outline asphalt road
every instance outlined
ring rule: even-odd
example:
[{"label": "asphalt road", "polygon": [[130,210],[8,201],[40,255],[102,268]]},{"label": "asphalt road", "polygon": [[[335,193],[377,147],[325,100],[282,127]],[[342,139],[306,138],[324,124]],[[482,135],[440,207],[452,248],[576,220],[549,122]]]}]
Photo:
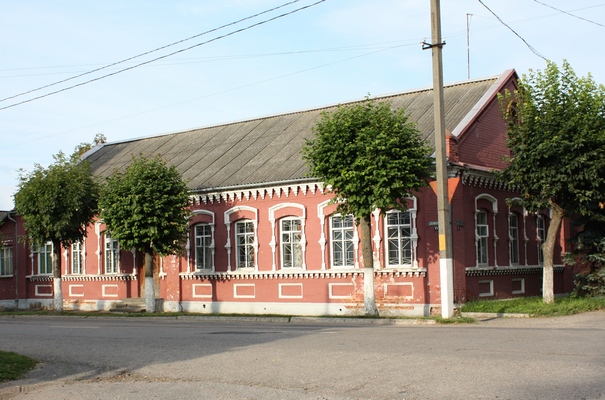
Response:
[{"label": "asphalt road", "polygon": [[0,317],[0,349],[24,354],[41,361],[40,365],[23,380],[0,384],[0,398],[31,399],[375,399],[605,399],[605,311],[567,317],[532,319],[492,319],[469,325],[444,325],[408,326],[360,324],[319,324],[311,321],[295,323],[211,320],[203,317],[186,319],[148,318]]}]

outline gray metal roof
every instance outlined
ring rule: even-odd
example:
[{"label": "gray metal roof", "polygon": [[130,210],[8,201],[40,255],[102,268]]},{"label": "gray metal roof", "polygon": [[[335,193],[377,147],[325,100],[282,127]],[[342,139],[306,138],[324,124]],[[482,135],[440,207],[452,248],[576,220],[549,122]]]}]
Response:
[{"label": "gray metal roof", "polygon": [[[133,155],[151,156],[159,155],[170,164],[176,166],[192,191],[201,191],[225,188],[253,186],[261,184],[306,179],[307,169],[300,152],[306,138],[311,138],[313,125],[323,111],[329,111],[337,106],[332,106],[273,116],[127,141],[105,144],[86,154],[85,158],[91,161],[93,174],[103,177],[109,176],[116,170],[123,170],[130,162]],[[453,131],[494,86],[499,76],[449,85],[444,88],[446,129]],[[377,99],[391,101],[394,108],[405,107],[412,121],[416,122],[424,140],[434,146],[433,94],[431,88],[379,97]]]}]

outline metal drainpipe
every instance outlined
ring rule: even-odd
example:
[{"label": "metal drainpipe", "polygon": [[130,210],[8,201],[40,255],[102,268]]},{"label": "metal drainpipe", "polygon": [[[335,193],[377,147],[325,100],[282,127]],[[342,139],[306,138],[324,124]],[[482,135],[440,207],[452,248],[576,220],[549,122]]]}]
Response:
[{"label": "metal drainpipe", "polygon": [[19,287],[18,280],[18,269],[17,265],[18,255],[18,224],[16,220],[11,217],[10,211],[6,214],[8,215],[8,219],[14,222],[15,226],[14,257],[15,262],[13,266],[13,271],[15,279],[15,306],[18,311],[19,300],[18,287]]}]

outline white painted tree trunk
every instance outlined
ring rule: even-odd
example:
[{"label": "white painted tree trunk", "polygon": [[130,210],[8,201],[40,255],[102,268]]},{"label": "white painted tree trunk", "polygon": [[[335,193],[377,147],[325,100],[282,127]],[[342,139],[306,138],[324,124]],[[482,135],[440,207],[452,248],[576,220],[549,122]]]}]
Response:
[{"label": "white painted tree trunk", "polygon": [[543,301],[548,304],[552,304],[555,300],[554,291],[554,253],[555,247],[563,217],[563,210],[558,205],[551,203],[552,209],[552,218],[548,230],[546,239],[542,246],[543,256]]},{"label": "white painted tree trunk", "polygon": [[375,295],[374,270],[373,264],[372,241],[371,236],[370,215],[361,217],[360,221],[361,231],[362,257],[362,263],[364,267],[364,309],[365,315],[372,316],[378,316],[379,314],[376,304]]},{"label": "white painted tree trunk", "polygon": [[56,312],[60,312],[63,311],[63,306],[62,283],[62,278],[60,277],[54,277],[53,281],[54,285],[54,296],[53,307]]},{"label": "white painted tree trunk", "polygon": [[153,277],[145,277],[145,297],[146,311],[151,313],[155,312],[155,294]]},{"label": "white painted tree trunk", "polygon": [[62,280],[61,277],[61,259],[60,255],[61,243],[57,241],[53,241],[53,250],[51,258],[52,265],[53,271],[53,288],[54,292],[53,307],[55,312],[62,312],[63,310]]},{"label": "white painted tree trunk", "polygon": [[155,312],[155,291],[153,277],[153,257],[152,253],[148,252],[145,255],[145,266],[144,264],[145,272],[145,294],[146,312],[152,313]]}]

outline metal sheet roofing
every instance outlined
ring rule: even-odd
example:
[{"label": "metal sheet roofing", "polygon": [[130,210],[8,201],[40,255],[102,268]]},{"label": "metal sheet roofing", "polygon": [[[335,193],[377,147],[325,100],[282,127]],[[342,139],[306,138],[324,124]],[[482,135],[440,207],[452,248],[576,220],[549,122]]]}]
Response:
[{"label": "metal sheet roofing", "polygon": [[[307,169],[300,152],[306,138],[312,137],[312,128],[322,112],[334,110],[336,106],[321,108],[196,129],[180,132],[114,143],[107,143],[84,155],[91,162],[93,174],[103,177],[109,176],[116,170],[123,170],[130,162],[133,155],[151,157],[159,155],[170,164],[176,166],[192,191],[215,190],[221,188],[243,187],[308,178]],[[446,129],[453,131],[478,104],[494,88],[500,76],[448,85],[444,88]],[[415,122],[424,140],[434,146],[433,92],[431,88],[378,97],[378,101],[391,101],[394,109],[404,107],[410,115],[410,119]]]}]

